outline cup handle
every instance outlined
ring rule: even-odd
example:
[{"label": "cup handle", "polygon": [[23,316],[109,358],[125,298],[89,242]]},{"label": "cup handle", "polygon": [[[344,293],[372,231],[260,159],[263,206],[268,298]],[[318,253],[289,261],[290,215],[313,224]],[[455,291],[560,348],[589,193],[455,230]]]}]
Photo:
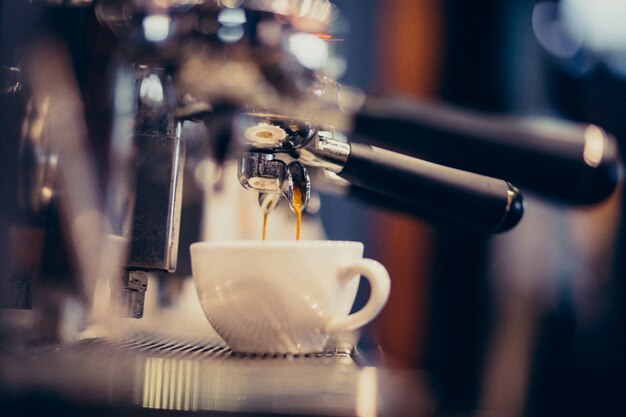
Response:
[{"label": "cup handle", "polygon": [[330,320],[325,327],[326,332],[337,332],[354,330],[367,324],[377,316],[387,302],[390,291],[390,280],[388,272],[383,265],[376,261],[371,259],[361,259],[355,263],[340,270],[338,274],[338,280],[348,280],[359,274],[363,275],[369,282],[371,290],[369,299],[363,308],[356,312],[344,317],[336,317]]}]

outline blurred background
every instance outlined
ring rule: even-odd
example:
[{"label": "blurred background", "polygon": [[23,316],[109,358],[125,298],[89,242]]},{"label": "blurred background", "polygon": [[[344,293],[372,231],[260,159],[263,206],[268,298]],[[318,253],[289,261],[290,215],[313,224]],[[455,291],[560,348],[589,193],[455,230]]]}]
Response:
[{"label": "blurred background", "polygon": [[[605,203],[583,208],[572,208],[530,195],[522,189],[527,198],[526,215],[515,230],[491,238],[460,230],[432,226],[421,221],[347,201],[325,196],[322,214],[328,237],[366,241],[366,253],[388,267],[393,282],[390,300],[381,317],[370,327],[389,364],[425,369],[432,378],[434,390],[444,412],[461,413],[473,410],[500,415],[620,415],[626,412],[624,249],[623,203],[621,190]],[[618,0],[507,1],[487,0],[477,3],[458,0],[431,0],[361,1],[337,0],[347,31],[344,44],[348,65],[342,83],[366,89],[452,104],[488,113],[554,116],[576,121],[596,123],[616,135],[621,146],[626,135],[626,34],[624,27],[626,4]]]},{"label": "blurred background", "polygon": [[[535,196],[523,189],[526,199],[526,214],[515,230],[493,237],[450,226],[437,226],[342,197],[323,194],[319,215],[328,239],[364,241],[367,255],[386,265],[392,278],[391,297],[381,316],[364,331],[364,342],[380,352],[382,366],[415,369],[427,377],[441,415],[616,416],[626,414],[626,230],[622,189],[600,205],[574,208]],[[599,125],[616,135],[623,153],[626,134],[626,4],[621,0],[502,1],[422,0],[334,0],[341,12],[334,41],[345,56],[347,67],[340,83],[365,90],[448,104],[491,114],[549,116]],[[95,144],[106,143],[111,115],[110,103],[98,101],[109,94],[99,78],[109,62],[116,37],[100,28],[94,16],[79,10],[68,14],[66,31],[76,50],[85,50],[83,42],[92,44],[91,55],[75,56],[75,66],[102,69],[90,74],[77,71],[91,136]],[[20,42],[28,38],[27,5],[0,1],[3,41]],[[41,252],[32,242],[53,247],[54,254],[42,268],[53,276],[61,274],[67,248],[55,243],[60,233],[58,224],[52,236],[25,236],[30,247],[21,254]],[[17,183],[2,181],[0,222],[7,222],[14,214]],[[200,217],[201,201],[185,200],[183,218]],[[18,170],[17,161],[4,157],[0,173],[5,179]],[[182,243],[197,238],[198,223],[183,224]],[[180,250],[180,274],[189,274],[187,250]],[[14,64],[7,42],[3,42],[2,65]],[[8,141],[0,141],[0,152],[6,156],[17,152]],[[46,223],[57,214],[48,212],[47,218],[29,218],[30,223]],[[0,241],[0,253],[9,253],[7,239]],[[12,19],[10,14],[22,7],[21,19]],[[37,256],[21,260],[22,264],[37,262]],[[12,135],[19,136],[19,126],[13,126]],[[3,115],[11,115],[11,108],[2,108]],[[0,230],[9,230],[8,224],[0,224]]]}]

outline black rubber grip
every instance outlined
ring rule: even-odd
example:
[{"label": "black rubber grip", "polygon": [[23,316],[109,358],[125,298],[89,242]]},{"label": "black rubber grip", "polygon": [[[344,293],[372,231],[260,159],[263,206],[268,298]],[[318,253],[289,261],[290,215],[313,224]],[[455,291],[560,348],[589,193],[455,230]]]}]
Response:
[{"label": "black rubber grip", "polygon": [[525,190],[569,204],[589,204],[601,201],[611,195],[620,179],[621,169],[616,142],[614,138],[595,125],[584,125],[560,121],[556,119],[490,116],[427,103],[387,98],[368,97],[362,109],[355,117],[354,133],[367,143],[444,165],[510,181]]},{"label": "black rubber grip", "polygon": [[350,156],[339,175],[355,186],[365,188],[388,198],[413,206],[419,212],[425,212],[444,219],[461,223],[475,229],[490,233],[499,233],[510,229],[518,223],[522,216],[524,208],[522,195],[516,188],[504,181],[440,165],[366,145],[352,143]]}]

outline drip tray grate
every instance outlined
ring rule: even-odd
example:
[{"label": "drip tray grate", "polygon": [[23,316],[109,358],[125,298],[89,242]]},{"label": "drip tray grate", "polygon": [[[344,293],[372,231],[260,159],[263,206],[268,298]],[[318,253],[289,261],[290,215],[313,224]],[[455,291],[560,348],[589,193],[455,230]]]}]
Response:
[{"label": "drip tray grate", "polygon": [[253,359],[291,360],[306,359],[330,359],[334,358],[351,359],[355,356],[355,351],[351,345],[342,347],[331,344],[322,352],[297,354],[291,353],[255,353],[233,352],[226,345],[214,343],[210,344],[169,339],[162,336],[144,335],[134,335],[126,339],[120,340],[101,338],[86,339],[73,347],[77,349],[95,349],[101,352],[117,353],[132,352],[140,354],[178,359],[248,360]]}]

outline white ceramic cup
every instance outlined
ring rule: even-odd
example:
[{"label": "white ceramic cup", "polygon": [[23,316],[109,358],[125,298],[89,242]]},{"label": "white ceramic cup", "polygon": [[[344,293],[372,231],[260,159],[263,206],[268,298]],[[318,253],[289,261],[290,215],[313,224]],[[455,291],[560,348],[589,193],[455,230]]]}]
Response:
[{"label": "white ceramic cup", "polygon": [[[199,242],[191,245],[192,271],[199,299],[206,317],[217,332],[227,343],[233,351],[264,353],[309,353],[323,351],[330,334],[336,332],[351,331],[363,326],[376,317],[387,301],[390,289],[389,275],[381,264],[371,259],[363,259],[363,244],[359,242],[335,241],[233,241],[229,242]],[[355,300],[360,274],[370,282],[370,296],[364,307],[355,313],[349,314]]]}]

